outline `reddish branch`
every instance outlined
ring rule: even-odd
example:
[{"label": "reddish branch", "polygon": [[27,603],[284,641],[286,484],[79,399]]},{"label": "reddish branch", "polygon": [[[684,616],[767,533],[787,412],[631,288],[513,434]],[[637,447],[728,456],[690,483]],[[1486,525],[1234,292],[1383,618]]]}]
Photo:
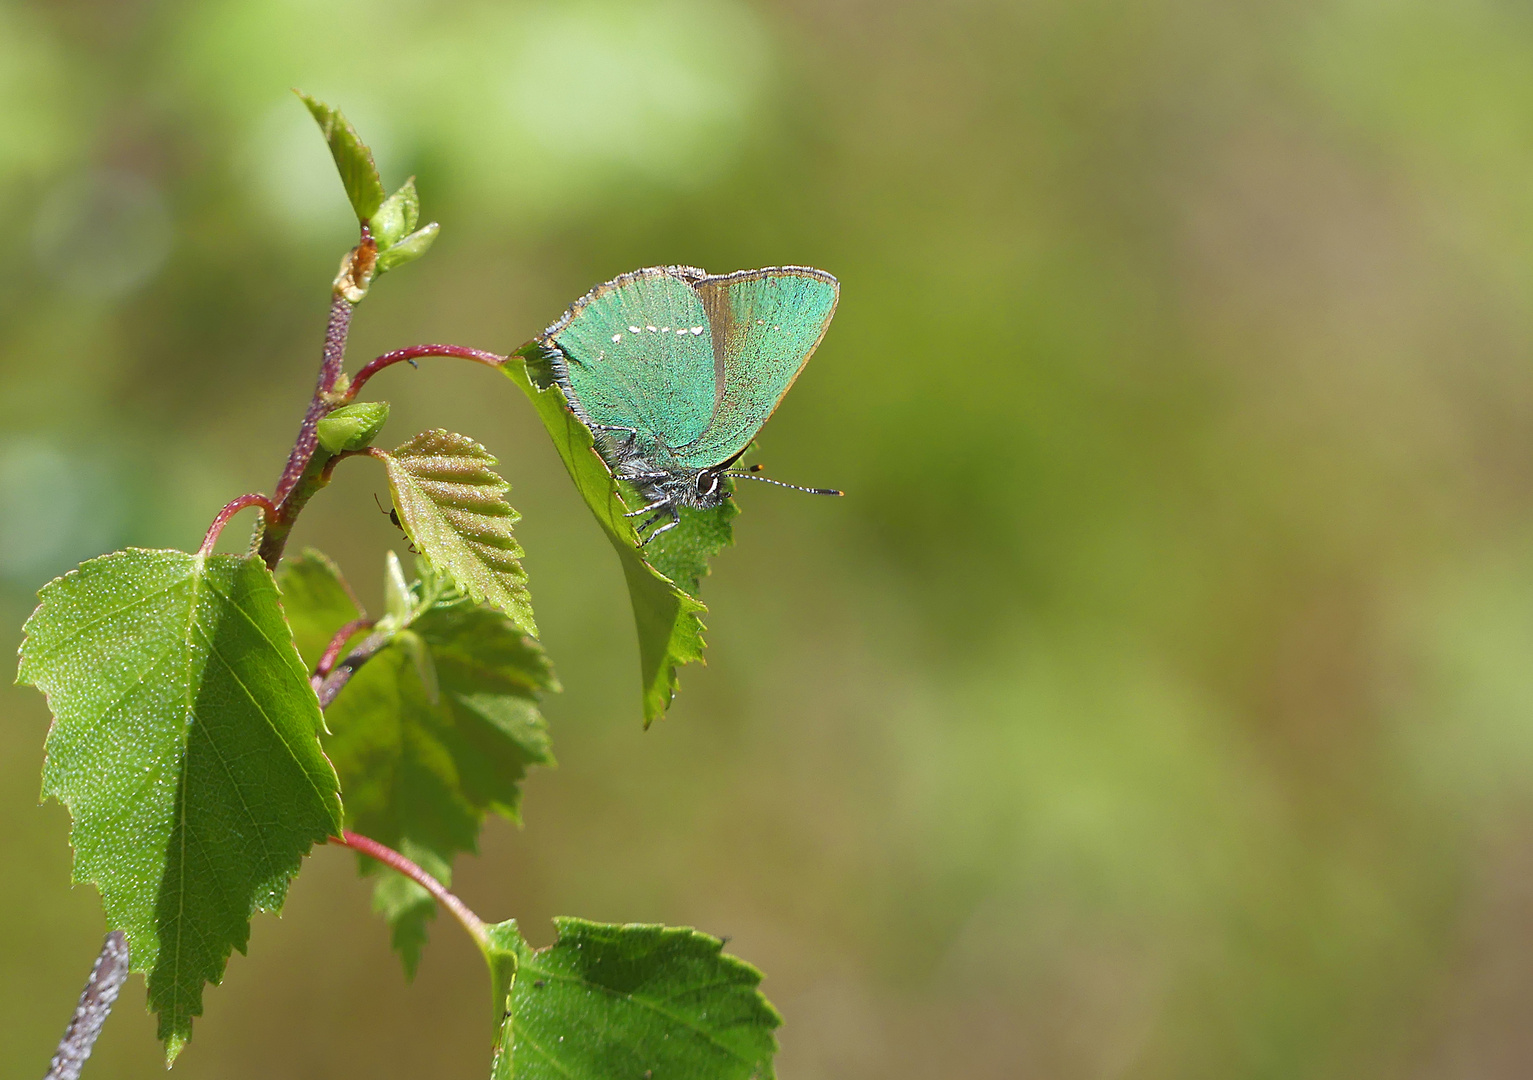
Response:
[{"label": "reddish branch", "polygon": [[315,688],[321,710],[326,709],[357,670],[392,641],[392,633],[374,632],[354,650],[332,668],[324,673]]},{"label": "reddish branch", "polygon": [[[241,510],[255,505],[263,511],[263,525],[258,552],[270,569],[275,570],[294,522],[310,497],[329,482],[334,465],[340,460],[368,450],[316,457],[318,422],[340,405],[349,402],[375,373],[394,364],[429,357],[460,358],[499,367],[508,357],[484,351],[444,344],[417,345],[381,355],[363,367],[348,385],[344,373],[345,351],[354,305],[343,293],[339,278],[330,309],[316,388],[273,496],[254,493],[240,496],[223,507],[208,528],[199,555],[211,554],[225,525]],[[76,1080],[129,973],[129,950],[123,933],[109,933],[44,1080]],[[342,660],[336,661],[349,638],[374,624],[362,617],[341,628],[329,644],[312,679],[322,709],[328,706],[357,670],[388,643],[389,635],[374,633]],[[437,880],[408,858],[366,837],[348,831],[333,841],[366,854],[417,882],[460,921],[482,947],[485,942],[485,924]],[[367,278],[376,255],[375,243],[364,225],[361,240],[345,262],[353,277]]]},{"label": "reddish branch", "polygon": [[317,423],[340,403],[331,399],[343,371],[345,351],[354,305],[338,293],[333,297],[315,392],[301,425],[300,431],[278,484],[275,497],[279,503],[285,501],[298,482],[313,455],[317,442]]},{"label": "reddish branch", "polygon": [[[320,370],[315,390],[276,490],[276,512],[268,518],[257,550],[269,568],[275,570],[297,516],[308,500],[323,484],[316,470],[317,428],[319,421],[341,404],[345,394],[343,367],[346,343],[354,305],[338,292],[333,297]],[[371,242],[364,231],[363,246]]]},{"label": "reddish branch", "polygon": [[321,690],[326,676],[330,673],[346,644],[356,633],[373,627],[373,620],[363,617],[348,622],[335,634],[317,664],[312,680],[316,694]]},{"label": "reddish branch", "polygon": [[508,358],[495,353],[447,344],[423,344],[393,351],[379,356],[364,366],[353,379],[347,394],[347,401],[352,400],[373,375],[387,367],[402,362],[413,362],[418,359],[432,357],[446,357],[466,359],[494,367],[504,364]]}]

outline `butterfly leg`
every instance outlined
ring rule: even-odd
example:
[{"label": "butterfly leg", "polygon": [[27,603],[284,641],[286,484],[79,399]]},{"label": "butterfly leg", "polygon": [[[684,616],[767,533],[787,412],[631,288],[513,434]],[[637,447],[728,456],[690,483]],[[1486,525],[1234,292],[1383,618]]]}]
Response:
[{"label": "butterfly leg", "polygon": [[626,433],[626,437],[621,442],[624,449],[632,449],[637,439],[638,430],[631,427],[613,425],[595,424],[591,426],[597,430],[605,433],[618,432]]},{"label": "butterfly leg", "polygon": [[662,497],[636,510],[628,512],[621,516],[628,518],[636,517],[656,510],[669,504],[669,497]]},{"label": "butterfly leg", "polygon": [[674,504],[669,504],[654,514],[639,527],[639,531],[659,520],[668,510],[672,520],[656,529],[640,542],[640,547],[646,546],[658,536],[680,525],[680,513]]}]

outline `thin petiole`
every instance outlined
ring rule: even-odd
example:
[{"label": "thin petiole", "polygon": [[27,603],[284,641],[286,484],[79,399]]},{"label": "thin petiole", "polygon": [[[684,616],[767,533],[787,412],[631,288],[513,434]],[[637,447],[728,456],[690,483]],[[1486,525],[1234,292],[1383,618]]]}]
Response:
[{"label": "thin petiole", "polygon": [[370,378],[380,370],[400,362],[409,362],[413,366],[416,359],[431,357],[443,357],[467,359],[496,368],[507,361],[507,357],[496,353],[448,344],[424,344],[409,347],[380,355],[360,369],[352,380],[346,396],[346,401],[352,401]]},{"label": "thin petiole", "polygon": [[488,949],[487,925],[454,894],[417,864],[398,852],[372,839],[350,831],[344,831],[340,837],[330,837],[330,843],[351,848],[373,858],[417,883],[429,893],[459,921],[482,949]]},{"label": "thin petiole", "polygon": [[359,632],[370,629],[375,625],[374,621],[364,616],[346,623],[334,635],[316,666],[311,682],[317,693],[322,686],[326,677],[335,665],[348,641]]},{"label": "thin petiole", "polygon": [[265,519],[268,523],[273,520],[277,512],[276,506],[266,495],[253,493],[240,496],[226,504],[219,512],[208,528],[198,554],[204,556],[211,554],[223,529],[230,519],[241,510],[251,506],[261,507]]}]

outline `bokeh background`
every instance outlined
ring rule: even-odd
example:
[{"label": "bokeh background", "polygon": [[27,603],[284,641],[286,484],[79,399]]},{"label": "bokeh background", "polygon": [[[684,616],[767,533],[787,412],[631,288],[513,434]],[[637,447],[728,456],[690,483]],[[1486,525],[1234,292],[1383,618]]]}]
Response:
[{"label": "bokeh background", "polygon": [[[413,172],[442,239],[428,258],[383,280],[358,312],[352,361],[421,340],[510,350],[595,283],[637,266],[683,261],[719,271],[790,262],[829,268],[844,284],[834,327],[761,441],[772,476],[849,490],[834,503],[756,486],[708,582],[710,665],[687,670],[672,714],[641,731],[633,628],[618,566],[514,387],[470,364],[391,369],[369,389],[395,405],[388,438],[443,425],[487,442],[513,484],[541,624],[567,690],[547,704],[560,766],[529,781],[523,828],[492,822],[480,857],[459,862],[461,893],[487,918],[517,917],[543,943],[553,914],[698,925],[767,972],[764,990],[786,1016],[778,1071],[786,1078],[1526,1077],[1533,1068],[1533,13],[1512,0],[1217,0],[436,2],[335,0],[0,0],[0,637],[14,645],[37,585],[83,558],[127,544],[190,547],[226,498],[273,484],[313,382],[331,277],[353,229],[323,146],[292,85],[342,106],[376,148],[391,187]],[[176,1070],[196,1078],[483,1077],[490,1025],[482,968],[461,932],[439,921],[417,982],[406,986],[347,852],[315,852],[280,918],[259,917]],[[41,1074],[104,930],[94,889],[70,886],[66,812],[36,801],[46,710],[33,690],[0,691],[0,1072]],[[337,557],[368,599],[379,597],[382,551],[403,542],[372,502],[384,479],[362,461],[313,504],[296,537]],[[150,1078],[163,1068],[136,977],[85,1075]]]}]

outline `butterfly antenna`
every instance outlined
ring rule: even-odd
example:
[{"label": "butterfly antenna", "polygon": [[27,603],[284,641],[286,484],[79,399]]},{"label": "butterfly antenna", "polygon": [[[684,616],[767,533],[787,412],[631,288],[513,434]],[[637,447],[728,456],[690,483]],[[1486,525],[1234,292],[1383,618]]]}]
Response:
[{"label": "butterfly antenna", "polygon": [[842,496],[844,492],[834,489],[823,489],[811,488],[780,481],[756,474],[754,467],[750,470],[730,471],[724,475],[755,480],[811,494],[835,496]]}]

